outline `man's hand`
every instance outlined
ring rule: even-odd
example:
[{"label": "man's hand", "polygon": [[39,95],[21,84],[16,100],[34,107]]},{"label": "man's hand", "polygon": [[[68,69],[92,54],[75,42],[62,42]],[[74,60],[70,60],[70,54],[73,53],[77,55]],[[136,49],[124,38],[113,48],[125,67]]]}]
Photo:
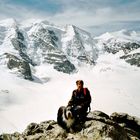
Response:
[{"label": "man's hand", "polygon": [[82,106],[78,105],[77,107],[76,105],[76,110],[78,110],[82,108]]}]

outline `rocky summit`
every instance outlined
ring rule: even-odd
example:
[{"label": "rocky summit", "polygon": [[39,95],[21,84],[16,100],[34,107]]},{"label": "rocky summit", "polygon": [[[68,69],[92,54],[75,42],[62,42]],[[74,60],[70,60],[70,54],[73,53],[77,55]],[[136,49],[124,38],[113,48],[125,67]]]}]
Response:
[{"label": "rocky summit", "polygon": [[52,120],[41,122],[40,124],[34,123],[29,124],[22,134],[17,132],[16,132],[12,134],[1,134],[0,136],[0,140],[139,140],[140,138],[140,119],[136,117],[131,116],[125,113],[112,113],[110,116],[100,111],[93,111],[88,114],[87,119],[84,124],[80,124],[82,123],[76,125],[76,130],[72,132],[68,132],[59,126],[56,121]]}]

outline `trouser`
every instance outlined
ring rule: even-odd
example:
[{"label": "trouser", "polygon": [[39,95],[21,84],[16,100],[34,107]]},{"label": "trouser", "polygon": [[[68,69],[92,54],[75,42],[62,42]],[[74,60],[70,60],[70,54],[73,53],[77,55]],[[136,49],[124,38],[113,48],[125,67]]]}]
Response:
[{"label": "trouser", "polygon": [[72,109],[73,117],[74,115],[75,119],[83,121],[86,117],[87,115],[87,108],[79,108],[76,106],[75,105]]}]

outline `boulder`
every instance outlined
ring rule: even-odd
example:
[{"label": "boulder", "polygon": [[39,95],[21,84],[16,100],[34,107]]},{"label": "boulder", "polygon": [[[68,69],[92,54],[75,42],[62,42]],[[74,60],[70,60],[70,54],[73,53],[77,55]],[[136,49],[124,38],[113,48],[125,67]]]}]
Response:
[{"label": "boulder", "polygon": [[[110,116],[100,111],[94,111],[89,113],[86,120],[84,124],[80,123],[76,126],[81,127],[81,129],[72,132],[68,132],[58,125],[56,121],[53,120],[41,122],[40,124],[34,123],[29,124],[22,134],[16,132],[12,134],[3,134],[0,136],[0,140],[139,140],[140,138],[140,131],[139,126],[140,128],[139,120],[138,118],[131,116],[127,114],[114,113]],[[121,124],[126,124],[124,125]]]},{"label": "boulder", "polygon": [[111,114],[110,118],[124,128],[130,137],[131,137],[135,136],[140,138],[140,119],[136,117],[128,115],[129,114],[123,113],[119,113],[115,112]]}]

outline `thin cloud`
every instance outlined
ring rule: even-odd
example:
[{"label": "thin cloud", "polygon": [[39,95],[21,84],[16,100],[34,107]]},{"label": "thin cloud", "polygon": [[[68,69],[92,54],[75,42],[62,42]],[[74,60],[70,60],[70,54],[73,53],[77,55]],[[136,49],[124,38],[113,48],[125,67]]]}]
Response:
[{"label": "thin cloud", "polygon": [[30,8],[19,5],[14,5],[2,2],[0,2],[0,18],[2,19],[9,18],[13,18],[18,20],[22,20],[30,18],[45,18],[45,14],[46,16],[47,14],[40,10],[30,9]]},{"label": "thin cloud", "polygon": [[3,0],[5,1],[0,1],[0,17],[1,19],[6,18],[14,18],[18,20],[22,20],[26,19],[35,18],[46,19],[57,24],[63,25],[68,24],[72,24],[80,27],[85,29],[89,27],[102,25],[108,23],[112,22],[127,21],[139,21],[140,19],[140,7],[139,9],[140,1],[138,0],[124,0],[126,1],[120,0],[115,1],[109,0],[87,0],[89,1],[81,0],[68,0],[70,1],[62,0],[44,0],[43,2],[39,0],[29,0],[21,1]]},{"label": "thin cloud", "polygon": [[[78,0],[77,1],[73,0],[68,1],[62,0],[58,0],[60,1],[55,1],[62,5],[63,8],[61,14],[60,12],[55,14],[51,19],[60,23],[65,23],[67,22],[71,24],[79,24],[79,26],[87,26],[104,24],[105,23],[115,21],[124,21],[128,20],[132,21],[136,20],[140,20],[140,10],[138,6],[139,4],[140,6],[140,2],[136,0],[130,1],[131,0],[126,0],[125,2],[121,0],[116,1],[108,0],[103,1],[99,0],[88,0],[90,1]],[[51,0],[53,1],[55,0]]]},{"label": "thin cloud", "polygon": [[112,9],[110,8],[104,8],[102,9],[96,9],[98,10],[93,13],[91,11],[90,13],[87,11],[80,11],[76,9],[71,9],[67,10],[62,13],[55,14],[53,17],[49,17],[49,19],[60,24],[73,24],[78,26],[78,25],[82,27],[87,26],[95,25],[103,23],[106,23],[110,18],[110,21],[112,16],[113,16],[111,13]]}]

